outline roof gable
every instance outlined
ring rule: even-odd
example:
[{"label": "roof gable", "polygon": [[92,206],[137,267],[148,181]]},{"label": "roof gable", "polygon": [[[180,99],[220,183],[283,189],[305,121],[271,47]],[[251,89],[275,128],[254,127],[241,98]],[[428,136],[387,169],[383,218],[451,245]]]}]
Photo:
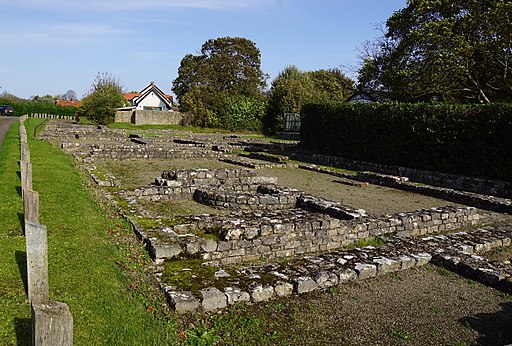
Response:
[{"label": "roof gable", "polygon": [[151,82],[150,84],[139,93],[141,95],[133,97],[133,102],[135,105],[138,104],[145,98],[153,92],[159,98],[171,109],[172,107],[172,96],[170,100],[167,95],[159,88],[153,83],[155,82]]}]

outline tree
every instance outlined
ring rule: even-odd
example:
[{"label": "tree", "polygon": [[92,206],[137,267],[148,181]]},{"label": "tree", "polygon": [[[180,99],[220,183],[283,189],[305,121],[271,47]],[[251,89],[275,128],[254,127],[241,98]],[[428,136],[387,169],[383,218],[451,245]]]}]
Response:
[{"label": "tree", "polygon": [[261,60],[260,51],[253,42],[245,38],[233,37],[224,37],[206,41],[202,46],[200,55],[196,56],[189,54],[182,59],[178,72],[178,76],[173,82],[173,91],[176,95],[179,102],[184,95],[195,86],[207,86],[216,91],[228,92],[232,94],[253,97],[258,97],[265,84],[266,77],[261,70]]},{"label": "tree", "polygon": [[118,79],[107,73],[98,73],[90,91],[83,99],[80,107],[79,108],[79,117],[85,117],[94,122],[100,124],[107,124],[111,122],[117,108],[125,105],[125,100],[122,91],[122,87]]},{"label": "tree", "polygon": [[314,88],[315,98],[320,101],[329,102],[343,102],[354,93],[354,81],[346,76],[337,68],[325,69],[307,72],[313,84]]},{"label": "tree", "polygon": [[[262,72],[260,51],[253,42],[245,38],[233,37],[225,37],[207,40],[202,46],[200,55],[187,54],[181,61],[177,77],[173,82],[173,91],[176,95],[182,111],[192,112],[195,116],[195,125],[211,127],[227,127],[223,120],[230,119],[226,114],[227,109],[238,109],[237,120],[242,114],[238,111],[252,109],[251,107],[230,107],[234,99],[240,99],[243,104],[247,104],[249,98],[257,103],[261,98],[262,91],[266,84],[266,75]],[[237,121],[238,124],[245,123],[245,125],[253,121]],[[247,115],[248,119],[253,117],[252,113]]]},{"label": "tree", "polygon": [[59,96],[60,99],[63,100],[74,101],[78,100],[76,92],[73,90],[68,90],[67,92]]},{"label": "tree", "polygon": [[310,102],[342,102],[353,93],[353,86],[354,82],[344,75],[339,69],[321,70],[305,72],[300,70],[295,66],[288,66],[273,80],[269,96],[269,106],[266,114],[264,118],[264,123],[265,131],[272,134],[282,129],[284,124],[284,115],[287,113],[300,113],[303,105]]},{"label": "tree", "polygon": [[378,42],[379,50],[373,55],[367,55],[359,72],[359,81],[365,90],[387,92],[391,99],[402,101],[429,101],[434,100],[464,102],[509,102],[512,98],[512,2],[505,0],[408,0],[407,7],[394,13],[387,21],[385,34]]}]

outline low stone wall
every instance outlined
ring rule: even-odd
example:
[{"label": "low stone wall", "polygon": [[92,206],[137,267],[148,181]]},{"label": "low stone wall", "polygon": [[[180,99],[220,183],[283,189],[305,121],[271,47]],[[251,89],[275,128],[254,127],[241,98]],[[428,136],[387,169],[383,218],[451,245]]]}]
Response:
[{"label": "low stone wall", "polygon": [[226,208],[234,210],[270,210],[291,209],[296,207],[299,194],[298,190],[294,193],[284,193],[280,191],[276,193],[269,193],[268,189],[261,185],[253,185],[248,188],[246,193],[241,193],[237,191],[233,191],[233,187],[225,187],[209,189],[197,189],[194,194],[194,200],[200,203],[220,208]]},{"label": "low stone wall", "polygon": [[444,199],[453,202],[467,205],[482,209],[503,213],[512,214],[512,200],[508,199],[462,191],[453,189],[420,184],[409,182],[408,178],[369,172],[359,172],[355,174],[345,173],[310,165],[299,165],[300,168],[334,176],[393,188],[420,194],[432,197]]},{"label": "low stone wall", "polygon": [[224,153],[203,148],[183,148],[172,144],[168,145],[163,144],[159,145],[147,144],[131,144],[123,143],[121,144],[96,144],[91,147],[90,155],[95,158],[120,160],[148,158],[169,159],[183,158],[198,159],[218,159],[224,156]]},{"label": "low stone wall", "polygon": [[114,118],[114,121],[117,122],[122,122],[133,123],[133,113],[135,113],[131,110],[129,111],[116,111]]},{"label": "low stone wall", "polygon": [[222,187],[226,191],[241,193],[255,192],[260,185],[275,184],[277,178],[257,176],[255,170],[245,169],[218,169],[214,170],[204,169],[191,169],[187,170],[163,171],[161,176],[156,178],[153,186],[139,188],[132,191],[120,191],[119,194],[126,197],[134,197],[144,200],[157,201],[179,199],[193,196],[197,189],[203,188]]},{"label": "low stone wall", "polygon": [[160,125],[179,125],[183,124],[184,117],[181,112],[171,111],[160,111],[138,110],[130,110],[128,111],[117,111],[115,114],[115,122],[130,122],[137,125],[151,124]]},{"label": "low stone wall", "polygon": [[[349,221],[345,221],[320,213],[313,213],[300,209],[232,214],[228,216],[217,215],[213,216],[204,215],[191,217],[181,224],[162,231],[155,229],[143,230],[140,226],[134,225],[142,239],[145,239],[154,258],[170,258],[183,254],[208,261],[214,264],[231,264],[258,260],[264,258],[281,258],[340,249],[371,237],[395,235],[406,236],[417,236],[452,230],[477,224],[479,218],[475,208],[444,207],[390,215],[379,218],[362,218]],[[196,232],[209,234],[218,239],[193,236]]]},{"label": "low stone wall", "polygon": [[159,111],[139,110],[135,110],[133,117],[133,123],[137,125],[151,124],[172,125],[181,125],[183,121],[183,116],[180,112],[172,111]]},{"label": "low stone wall", "polygon": [[298,160],[324,165],[332,166],[356,170],[363,170],[390,175],[407,177],[416,182],[442,187],[505,198],[512,198],[512,182],[508,182],[495,180],[464,176],[443,173],[396,166],[388,166],[380,164],[359,161],[321,154],[296,154],[291,157]]},{"label": "low stone wall", "polygon": [[511,265],[488,260],[482,256],[485,252],[498,247],[510,247],[512,227],[508,226],[480,228],[472,231],[425,237],[420,239],[403,239],[392,236],[384,246],[367,246],[350,250],[334,251],[318,255],[305,256],[289,261],[284,265],[277,263],[268,263],[264,265],[219,269],[210,276],[201,278],[205,284],[195,292],[181,291],[179,287],[169,285],[162,281],[162,287],[172,308],[179,313],[200,310],[209,312],[225,308],[229,305],[249,303],[259,303],[296,294],[301,294],[337,286],[353,280],[362,280],[422,266],[432,261],[441,264],[447,269],[456,271],[472,279],[510,292],[512,288],[512,281],[510,277],[512,270]]}]

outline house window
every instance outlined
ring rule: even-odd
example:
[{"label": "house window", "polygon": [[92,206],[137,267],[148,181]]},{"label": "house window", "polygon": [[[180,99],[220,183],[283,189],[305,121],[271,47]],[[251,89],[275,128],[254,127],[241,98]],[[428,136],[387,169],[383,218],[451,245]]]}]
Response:
[{"label": "house window", "polygon": [[143,110],[154,111],[162,111],[162,107],[147,106],[143,106]]}]

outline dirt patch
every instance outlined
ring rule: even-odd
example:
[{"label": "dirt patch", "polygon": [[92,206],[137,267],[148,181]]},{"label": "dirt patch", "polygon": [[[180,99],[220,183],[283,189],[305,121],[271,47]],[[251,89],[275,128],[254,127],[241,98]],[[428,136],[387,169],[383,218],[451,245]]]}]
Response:
[{"label": "dirt patch", "polygon": [[338,183],[338,178],[328,175],[296,168],[277,169],[271,168],[265,168],[257,171],[259,175],[277,176],[279,185],[296,188],[310,194],[321,197],[350,206],[354,208],[361,208],[374,215],[381,215],[391,213],[415,211],[421,209],[451,205],[455,204],[443,200],[385,187],[375,185],[361,186],[350,186]]},{"label": "dirt patch", "polygon": [[[473,345],[503,345],[512,342],[512,296],[458,276],[431,264],[421,268],[372,279],[348,283],[326,292],[297,296],[284,300],[279,300],[244,308],[242,317],[236,316],[241,312],[227,311],[222,319],[216,318],[211,326],[221,337],[221,345],[237,344],[241,341],[234,339],[231,331],[222,327],[229,320],[237,318],[241,320],[264,320],[264,327],[259,328],[262,334],[267,334],[272,331],[278,334],[271,344],[296,345]],[[251,346],[259,343],[246,343]]]},{"label": "dirt patch", "polygon": [[239,167],[216,160],[199,160],[181,159],[169,160],[145,159],[143,160],[126,160],[122,161],[110,160],[97,160],[95,163],[99,170],[100,169],[113,174],[122,189],[134,189],[140,187],[147,186],[154,181],[156,177],[160,176],[163,170],[191,169],[208,168],[206,169],[239,168]]}]

